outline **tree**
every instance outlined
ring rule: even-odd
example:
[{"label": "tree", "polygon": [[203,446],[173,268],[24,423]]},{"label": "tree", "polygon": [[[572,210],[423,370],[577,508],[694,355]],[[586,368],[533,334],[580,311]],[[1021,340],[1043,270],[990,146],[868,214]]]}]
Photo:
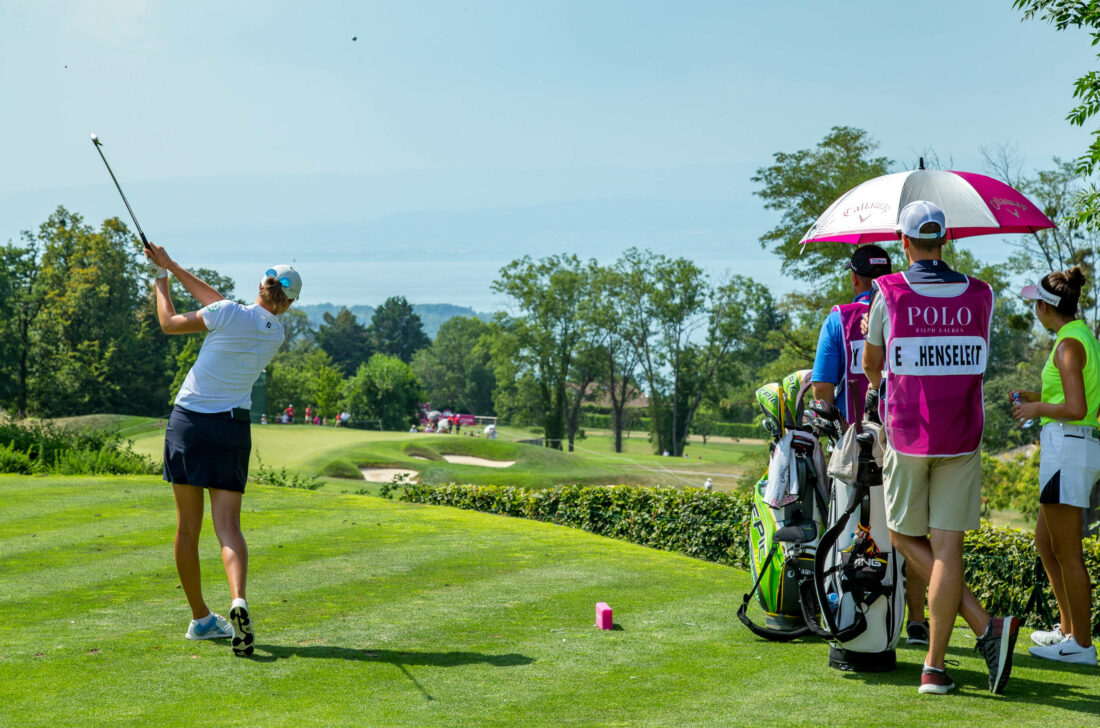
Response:
[{"label": "tree", "polygon": [[284,328],[284,348],[288,350],[292,349],[311,350],[316,346],[316,336],[308,317],[304,312],[291,306],[280,318]]},{"label": "tree", "polygon": [[566,424],[566,432],[569,453],[574,451],[574,443],[579,427],[579,419],[580,409],[583,404],[592,401],[596,394],[595,385],[603,369],[605,357],[600,347],[594,345],[589,341],[581,341],[572,360],[567,389]]},{"label": "tree", "polygon": [[622,315],[638,355],[640,371],[648,389],[651,435],[656,451],[681,456],[696,411],[704,400],[713,401],[719,399],[720,374],[729,371],[732,361],[755,350],[755,342],[748,334],[772,319],[771,299],[765,287],[745,277],[737,276],[715,287],[694,263],[683,258],[671,259],[645,251],[630,248],[619,263],[624,287]]},{"label": "tree", "polygon": [[366,328],[359,324],[355,316],[346,307],[342,307],[335,316],[325,311],[323,321],[316,333],[316,342],[332,359],[335,365],[346,376],[353,374],[360,365],[369,360],[371,351],[369,336]]},{"label": "tree", "polygon": [[584,324],[580,315],[582,304],[589,295],[590,281],[588,270],[575,255],[553,255],[534,262],[528,255],[512,262],[500,270],[500,277],[491,285],[494,291],[508,295],[517,305],[518,315],[501,318],[500,325],[514,339],[519,375],[529,374],[537,383],[547,445],[561,449],[566,432],[566,388],[576,346],[584,337]]},{"label": "tree", "polygon": [[19,413],[25,414],[28,406],[28,385],[31,332],[42,303],[41,297],[37,296],[36,282],[40,271],[37,240],[28,233],[24,233],[25,247],[17,247],[10,244],[0,248],[0,404],[12,407]]},{"label": "tree", "polygon": [[611,423],[614,452],[622,453],[622,435],[625,425],[624,408],[637,390],[634,380],[634,373],[638,365],[639,351],[630,342],[639,337],[630,329],[641,322],[623,316],[624,298],[628,291],[627,282],[630,271],[623,269],[624,263],[620,262],[609,268],[594,266],[591,272],[591,296],[585,311],[592,329],[597,332],[598,350],[602,355],[602,364],[596,378],[611,402]]},{"label": "tree", "polygon": [[371,324],[368,330],[373,351],[396,356],[407,364],[416,352],[427,347],[431,343],[424,331],[421,320],[404,297],[396,296],[388,299],[374,311]]},{"label": "tree", "polygon": [[872,156],[879,145],[862,129],[835,125],[815,149],[803,149],[791,153],[775,152],[773,166],[758,169],[751,179],[762,187],[754,193],[764,199],[766,209],[779,211],[782,216],[779,224],[760,238],[764,249],[771,247],[781,258],[783,272],[796,278],[818,284],[823,279],[831,283],[852,251],[848,245],[824,244],[801,250],[799,242],[808,229],[825,210],[844,193],[861,183],[889,172],[894,162],[885,157]]},{"label": "tree", "polygon": [[42,245],[41,266],[36,284],[39,310],[32,339],[29,397],[37,413],[46,416],[81,413],[135,411],[132,384],[144,384],[165,378],[162,362],[140,355],[137,338],[138,312],[145,306],[140,284],[147,269],[139,260],[133,237],[117,218],[104,221],[98,231],[83,222],[83,218],[60,207],[39,229],[38,240]]},{"label": "tree", "polygon": [[[1068,2],[1064,0],[1014,0],[1014,7],[1022,12],[1025,19],[1039,18],[1054,25],[1060,32],[1072,27],[1088,30],[1093,46],[1100,44],[1100,4],[1093,2]],[[1073,97],[1080,103],[1069,112],[1066,118],[1074,125],[1083,126],[1100,111],[1100,72],[1090,70],[1076,80]],[[1075,222],[1095,229],[1100,227],[1100,190],[1093,184],[1079,193],[1075,201]],[[1092,132],[1093,140],[1086,151],[1076,161],[1076,172],[1081,177],[1091,177],[1100,162],[1100,128]]]},{"label": "tree", "polygon": [[348,408],[354,419],[367,421],[371,423],[378,422],[381,430],[403,430],[416,421],[419,403],[424,399],[422,386],[409,366],[396,357],[382,354],[374,354],[368,363],[361,365],[353,378],[346,382],[345,393]]},{"label": "tree", "polygon": [[450,408],[456,411],[490,415],[494,413],[492,397],[496,381],[491,366],[489,350],[481,341],[491,333],[489,324],[474,317],[454,317],[443,323],[430,346],[415,353],[411,365],[415,373],[425,384],[427,399],[437,408]]},{"label": "tree", "polygon": [[267,367],[267,389],[268,415],[277,416],[288,404],[295,404],[297,410],[303,410],[307,404],[314,404],[319,415],[325,417],[334,416],[338,407],[343,377],[326,352],[320,349],[295,349],[287,351],[282,349]]}]

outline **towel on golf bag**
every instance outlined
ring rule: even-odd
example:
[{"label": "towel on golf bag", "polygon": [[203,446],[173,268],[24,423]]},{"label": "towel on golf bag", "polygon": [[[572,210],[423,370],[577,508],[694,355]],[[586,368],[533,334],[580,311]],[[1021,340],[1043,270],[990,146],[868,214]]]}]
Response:
[{"label": "towel on golf bag", "polygon": [[796,448],[806,450],[812,453],[811,458],[817,481],[812,484],[822,492],[827,492],[826,464],[820,442],[813,434],[798,430],[789,430],[776,444],[769,463],[768,480],[764,496],[765,503],[774,508],[781,508],[797,500],[800,496],[800,490],[798,468],[798,454]]},{"label": "towel on golf bag", "polygon": [[[828,464],[827,475],[849,485],[855,484],[858,474],[859,446],[856,440],[857,430],[855,426],[848,428],[832,452]],[[882,467],[884,455],[884,450],[881,425],[870,422],[862,422],[863,431],[874,433],[875,441],[872,454],[877,464]]]}]

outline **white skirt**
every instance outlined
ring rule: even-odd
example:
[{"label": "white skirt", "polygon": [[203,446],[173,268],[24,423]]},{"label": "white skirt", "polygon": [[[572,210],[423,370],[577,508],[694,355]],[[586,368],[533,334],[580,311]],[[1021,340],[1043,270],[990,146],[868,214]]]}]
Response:
[{"label": "white skirt", "polygon": [[1040,437],[1039,498],[1041,504],[1064,504],[1088,509],[1093,486],[1100,474],[1100,440],[1096,428],[1054,421],[1043,426]]}]

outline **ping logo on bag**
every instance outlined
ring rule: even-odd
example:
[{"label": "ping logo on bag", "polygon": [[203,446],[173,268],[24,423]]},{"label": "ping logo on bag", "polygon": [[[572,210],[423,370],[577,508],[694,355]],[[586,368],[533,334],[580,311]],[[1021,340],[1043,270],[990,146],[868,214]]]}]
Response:
[{"label": "ping logo on bag", "polygon": [[890,341],[888,367],[893,373],[901,375],[924,376],[981,375],[986,370],[987,354],[987,344],[982,336],[940,336],[933,337],[895,338]]}]

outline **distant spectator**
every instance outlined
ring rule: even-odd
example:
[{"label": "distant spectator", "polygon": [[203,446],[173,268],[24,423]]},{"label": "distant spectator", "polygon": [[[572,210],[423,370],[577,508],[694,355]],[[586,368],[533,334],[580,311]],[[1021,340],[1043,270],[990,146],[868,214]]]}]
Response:
[{"label": "distant spectator", "polygon": [[261,416],[260,423],[261,425],[265,425],[267,424],[267,420],[266,413],[262,413]]},{"label": "distant spectator", "polygon": [[311,404],[307,404],[305,411],[305,418],[306,424],[313,424],[314,415],[314,411]]},{"label": "distant spectator", "polygon": [[295,413],[293,404],[289,404],[287,408],[284,411],[286,418],[283,423],[289,424],[293,424]]},{"label": "distant spectator", "polygon": [[321,420],[319,416],[318,415],[314,415],[313,420],[313,424],[318,426],[321,424]]},{"label": "distant spectator", "polygon": [[325,418],[322,418],[322,427],[326,427],[328,424],[328,422],[327,417],[323,417]]}]

